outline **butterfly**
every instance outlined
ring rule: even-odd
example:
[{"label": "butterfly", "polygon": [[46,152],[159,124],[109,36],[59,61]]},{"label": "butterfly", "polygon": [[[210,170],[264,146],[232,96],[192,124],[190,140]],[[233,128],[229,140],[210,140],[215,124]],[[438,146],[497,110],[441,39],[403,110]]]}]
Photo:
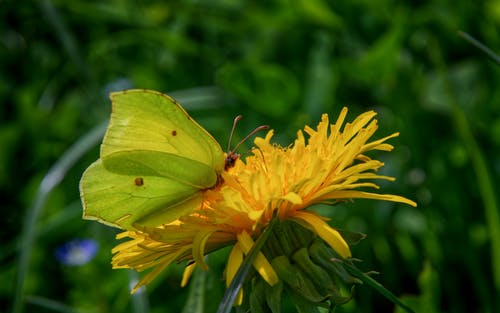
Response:
[{"label": "butterfly", "polygon": [[[203,128],[172,98],[165,94],[156,91],[140,89],[133,89],[111,93],[112,111],[110,121],[101,146],[99,159],[89,166],[83,174],[80,183],[80,194],[82,201],[84,219],[96,220],[107,225],[129,230],[141,227],[154,227],[170,222],[200,206],[203,200],[204,191],[214,188],[220,184],[222,171],[228,170],[240,155],[230,151],[225,155],[219,143]],[[258,130],[268,128],[262,125],[249,135],[243,141]],[[231,137],[237,122],[242,116],[238,116],[235,120]]]}]

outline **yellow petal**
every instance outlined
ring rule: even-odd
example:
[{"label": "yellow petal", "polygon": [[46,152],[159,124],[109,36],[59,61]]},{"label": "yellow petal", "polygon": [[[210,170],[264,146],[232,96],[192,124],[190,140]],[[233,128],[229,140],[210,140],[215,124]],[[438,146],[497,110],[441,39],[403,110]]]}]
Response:
[{"label": "yellow petal", "polygon": [[289,192],[280,199],[286,200],[292,203],[293,204],[302,204],[302,199],[297,193],[293,192]]},{"label": "yellow petal", "polygon": [[233,279],[243,260],[243,253],[238,243],[236,243],[233,247],[228,258],[226,269],[226,287],[228,287],[230,283]]},{"label": "yellow petal", "polygon": [[[262,277],[268,284],[272,286],[276,284],[279,280],[278,276],[268,261],[263,254],[259,250],[258,254],[253,263],[254,268],[257,270]],[[242,250],[245,254],[249,253],[254,243],[253,239],[250,237],[246,231],[244,231],[237,235],[238,242]]]},{"label": "yellow petal", "polygon": [[394,195],[388,194],[380,194],[360,191],[354,190],[345,190],[341,191],[334,191],[335,199],[345,199],[362,198],[369,199],[382,200],[395,202],[404,203],[416,207],[418,204],[413,201],[408,199],[401,196]]},{"label": "yellow petal", "polygon": [[211,231],[206,231],[200,232],[195,236],[193,244],[192,254],[194,259],[196,263],[198,263],[202,270],[205,271],[209,268],[208,267],[204,259],[205,246],[207,241],[214,231],[210,230]]},{"label": "yellow petal", "polygon": [[[237,271],[241,265],[243,261],[243,253],[238,243],[236,243],[233,247],[230,254],[227,262],[226,271],[226,287],[228,287],[236,274]],[[243,289],[240,290],[235,300],[235,305],[241,305],[243,298]]]},{"label": "yellow petal", "polygon": [[183,253],[185,248],[184,249],[180,249],[177,253],[170,255],[160,264],[138,282],[132,290],[131,293],[133,294],[142,286],[144,286],[151,282],[154,278],[174,261],[177,257]]},{"label": "yellow petal", "polygon": [[182,279],[181,283],[181,287],[185,287],[187,284],[190,278],[196,267],[196,262],[193,262],[193,263],[186,266],[184,270]]},{"label": "yellow petal", "polygon": [[329,226],[326,222],[316,215],[312,213],[305,211],[296,211],[293,217],[296,218],[299,223],[304,222],[309,226],[313,228],[314,232],[316,233],[335,250],[338,254],[344,258],[348,258],[351,257],[351,253],[349,247],[347,243],[342,237],[339,232]]}]

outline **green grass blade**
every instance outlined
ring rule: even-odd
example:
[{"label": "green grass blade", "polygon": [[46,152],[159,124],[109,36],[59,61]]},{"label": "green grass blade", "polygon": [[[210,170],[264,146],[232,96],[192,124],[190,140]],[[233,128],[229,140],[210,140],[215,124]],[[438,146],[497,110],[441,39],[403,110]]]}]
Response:
[{"label": "green grass blade", "polygon": [[486,46],[467,33],[462,31],[458,31],[459,36],[460,36],[480,50],[498,64],[500,65],[500,56],[499,56]]},{"label": "green grass blade", "polygon": [[274,226],[278,219],[275,217],[257,240],[248,254],[241,265],[226,291],[221,302],[217,311],[217,313],[228,313],[231,311],[234,301],[237,296],[254,261],[259,252],[271,233]]},{"label": "green grass blade", "polygon": [[29,269],[29,263],[32,247],[35,240],[36,228],[36,224],[42,212],[46,200],[49,194],[62,180],[68,171],[81,157],[81,156],[100,142],[104,133],[107,121],[100,124],[86,134],[68,149],[58,161],[53,166],[44,177],[38,188],[35,198],[31,206],[27,211],[24,221],[23,230],[21,234],[21,238],[20,253],[18,261],[17,276],[14,291],[12,313],[20,313],[23,309],[23,299],[24,285]]},{"label": "green grass blade", "polygon": [[[495,184],[492,175],[494,171],[489,168],[486,157],[476,139],[475,138],[466,113],[460,105],[450,80],[447,78],[448,70],[442,53],[436,55],[436,64],[440,74],[446,83],[446,90],[450,97],[452,108],[453,120],[456,126],[459,137],[463,142],[469,154],[479,190],[484,207],[487,225],[490,239],[491,259],[493,278],[493,282],[496,293],[494,297],[500,296],[500,210],[497,198]],[[499,64],[497,55],[480,43],[465,33],[460,31],[459,34],[477,46],[495,60]]]},{"label": "green grass blade", "polygon": [[455,123],[457,124],[459,134],[467,148],[469,152],[476,177],[479,191],[484,205],[486,218],[491,244],[491,251],[492,259],[491,261],[493,273],[493,281],[497,294],[500,294],[500,209],[497,202],[495,188],[486,159],[473,135],[465,113],[458,105],[454,105],[453,109]]},{"label": "green grass blade", "polygon": [[25,297],[26,302],[35,305],[39,307],[44,308],[51,312],[70,313],[87,313],[88,311],[79,310],[66,305],[66,304],[43,297],[31,295]]}]

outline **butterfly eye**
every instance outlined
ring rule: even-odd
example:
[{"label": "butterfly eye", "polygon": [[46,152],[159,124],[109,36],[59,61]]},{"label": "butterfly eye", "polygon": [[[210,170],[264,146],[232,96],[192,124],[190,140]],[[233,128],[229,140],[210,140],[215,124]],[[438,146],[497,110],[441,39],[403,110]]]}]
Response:
[{"label": "butterfly eye", "polygon": [[172,130],[172,133],[171,131],[172,136],[176,136],[177,135],[177,131],[176,130]]},{"label": "butterfly eye", "polygon": [[142,177],[138,177],[134,179],[134,184],[137,186],[143,186],[144,184],[144,179]]}]

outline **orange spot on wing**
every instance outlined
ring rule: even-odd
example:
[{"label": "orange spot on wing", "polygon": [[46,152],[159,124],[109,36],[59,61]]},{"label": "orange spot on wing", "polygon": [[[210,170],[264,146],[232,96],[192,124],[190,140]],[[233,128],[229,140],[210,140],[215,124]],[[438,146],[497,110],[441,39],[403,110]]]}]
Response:
[{"label": "orange spot on wing", "polygon": [[143,186],[144,184],[144,179],[142,177],[138,177],[134,179],[134,184],[137,186]]}]

